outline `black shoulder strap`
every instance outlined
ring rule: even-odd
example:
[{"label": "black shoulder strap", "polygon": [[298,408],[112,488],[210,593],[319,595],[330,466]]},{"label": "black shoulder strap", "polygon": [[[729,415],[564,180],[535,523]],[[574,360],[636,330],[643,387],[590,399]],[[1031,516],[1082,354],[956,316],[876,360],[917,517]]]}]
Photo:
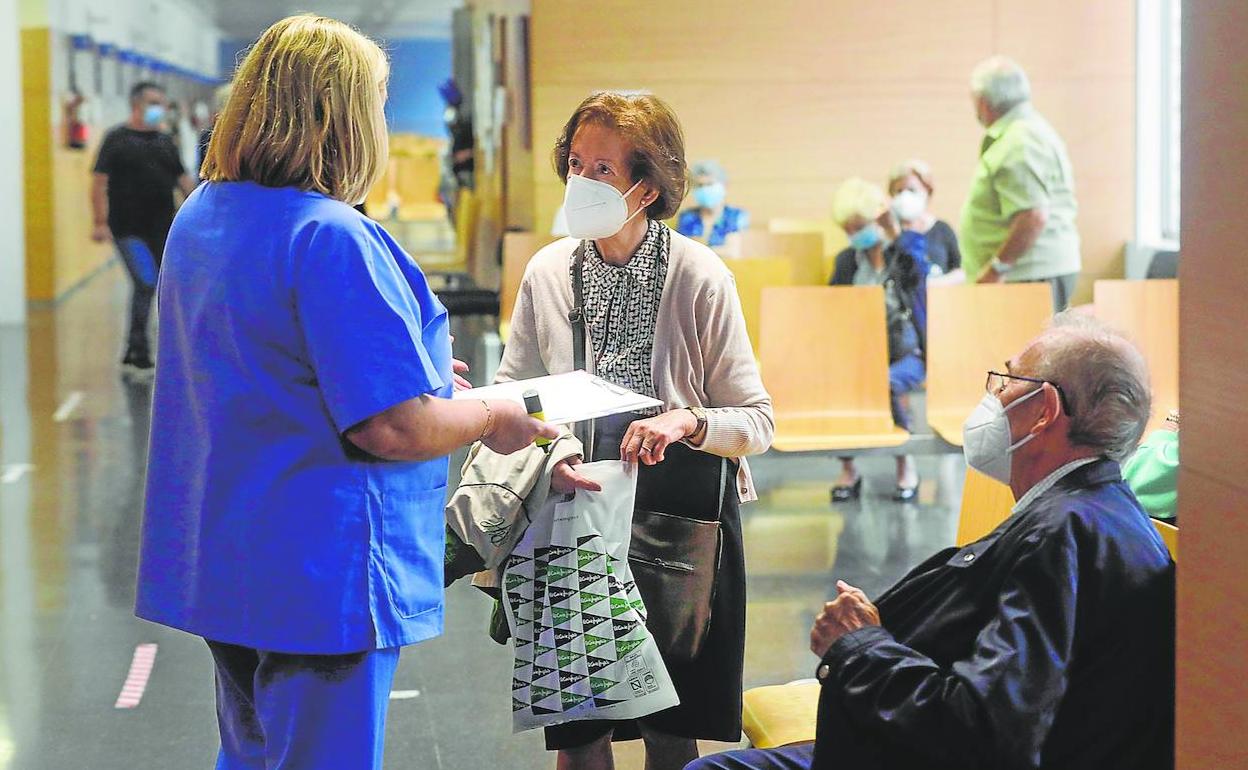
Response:
[{"label": "black shoulder strap", "polygon": [[[568,316],[571,323],[573,339],[573,357],[574,369],[587,371],[586,356],[586,324],[584,304],[583,277],[583,267],[585,251],[585,241],[581,241],[573,253],[571,272],[573,295],[573,306]],[[574,434],[582,443],[587,461],[593,457],[594,433],[594,420],[579,422],[573,430]]]},{"label": "black shoulder strap", "polygon": [[569,319],[572,327],[574,368],[578,370],[586,370],[586,336],[583,288],[583,267],[585,248],[585,242],[581,240],[573,254],[571,272],[574,303],[569,315]]}]

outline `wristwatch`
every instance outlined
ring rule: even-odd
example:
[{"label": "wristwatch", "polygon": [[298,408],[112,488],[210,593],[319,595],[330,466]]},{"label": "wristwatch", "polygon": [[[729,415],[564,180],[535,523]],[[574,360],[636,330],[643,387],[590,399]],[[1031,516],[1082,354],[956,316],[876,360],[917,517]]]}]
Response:
[{"label": "wristwatch", "polygon": [[697,421],[695,429],[690,436],[696,436],[704,430],[707,424],[706,412],[704,408],[697,406],[690,406],[685,408],[692,413]]},{"label": "wristwatch", "polygon": [[993,270],[997,273],[1001,275],[1007,274],[1014,269],[1015,265],[1013,264],[1004,262],[998,258],[994,258],[990,264]]}]

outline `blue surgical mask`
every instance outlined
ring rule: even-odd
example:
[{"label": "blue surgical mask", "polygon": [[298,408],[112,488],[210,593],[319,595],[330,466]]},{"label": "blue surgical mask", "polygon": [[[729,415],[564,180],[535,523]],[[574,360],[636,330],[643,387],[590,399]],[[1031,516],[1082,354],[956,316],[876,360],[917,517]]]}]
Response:
[{"label": "blue surgical mask", "polygon": [[853,234],[849,240],[851,246],[855,249],[860,251],[864,251],[872,249],[883,241],[884,238],[882,229],[879,224],[875,222],[871,222]]},{"label": "blue surgical mask", "polygon": [[146,105],[143,115],[144,124],[150,127],[155,127],[159,125],[164,118],[166,113],[166,108],[158,104]]},{"label": "blue surgical mask", "polygon": [[721,183],[718,182],[696,187],[693,192],[693,197],[697,206],[701,208],[715,208],[723,204],[725,197],[725,186]]}]

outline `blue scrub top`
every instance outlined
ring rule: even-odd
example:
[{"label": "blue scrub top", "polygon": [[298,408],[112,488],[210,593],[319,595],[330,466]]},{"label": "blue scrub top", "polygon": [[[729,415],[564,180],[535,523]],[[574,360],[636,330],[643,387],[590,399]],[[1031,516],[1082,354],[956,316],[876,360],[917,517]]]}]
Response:
[{"label": "blue scrub top", "polygon": [[140,617],[223,642],[274,651],[331,654],[411,644],[440,634],[443,620],[444,503],[448,461],[389,462],[370,457],[343,438],[345,430],[397,403],[425,394],[450,397],[452,386],[448,317],[420,270],[382,228],[345,204],[317,193],[245,183],[205,183],[193,192],[179,212],[168,237],[159,283],[159,338],[136,610]]}]

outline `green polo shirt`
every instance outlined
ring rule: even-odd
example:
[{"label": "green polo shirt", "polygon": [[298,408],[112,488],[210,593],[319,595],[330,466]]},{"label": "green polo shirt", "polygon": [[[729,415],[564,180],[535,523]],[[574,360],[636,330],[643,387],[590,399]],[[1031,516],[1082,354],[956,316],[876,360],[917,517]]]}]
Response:
[{"label": "green polo shirt", "polygon": [[1075,225],[1077,207],[1071,166],[1064,143],[1049,123],[1027,103],[1017,106],[988,127],[982,146],[978,165],[962,214],[959,238],[967,280],[973,283],[997,254],[1006,240],[1011,219],[1017,212],[1043,207],[1049,211],[1046,226],[1031,249],[1020,258],[1005,279],[1011,282],[1038,280],[1079,272],[1081,268],[1079,235]]}]

